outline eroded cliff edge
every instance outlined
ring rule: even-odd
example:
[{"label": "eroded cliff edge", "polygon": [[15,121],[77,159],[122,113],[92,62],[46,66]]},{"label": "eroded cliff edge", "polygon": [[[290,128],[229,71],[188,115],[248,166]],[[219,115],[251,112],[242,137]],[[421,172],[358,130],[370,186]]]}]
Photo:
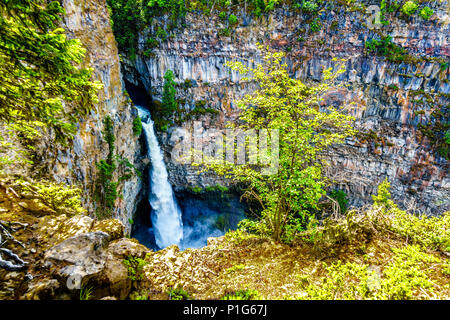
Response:
[{"label": "eroded cliff edge", "polygon": [[[257,41],[287,53],[289,67],[294,77],[312,81],[320,79],[322,70],[333,65],[333,58],[347,58],[346,69],[340,80],[348,84],[346,88],[329,93],[326,101],[335,105],[354,102],[358,107],[356,126],[364,132],[354,140],[348,140],[346,145],[337,147],[329,154],[331,174],[339,177],[340,183],[338,187],[347,192],[353,205],[369,203],[376,186],[386,177],[390,178],[393,196],[401,206],[406,207],[414,202],[429,213],[438,213],[449,209],[450,197],[450,181],[447,175],[450,162],[433,147],[433,141],[419,129],[419,124],[430,121],[430,115],[437,106],[448,120],[449,71],[448,66],[448,1],[431,2],[435,14],[427,21],[417,16],[413,17],[393,16],[388,26],[372,30],[368,28],[366,11],[357,6],[368,1],[359,1],[350,6],[336,0],[331,8],[319,12],[321,27],[319,31],[311,32],[311,15],[284,6],[258,18],[241,10],[234,12],[240,22],[227,35],[222,32],[229,25],[215,14],[206,15],[198,11],[188,12],[183,21],[184,26],[172,29],[169,15],[154,17],[151,24],[140,32],[136,60],[125,59],[122,68],[126,82],[146,88],[154,100],[161,100],[164,72],[169,69],[174,71],[177,84],[177,97],[181,107],[188,112],[199,106],[215,109],[220,113],[199,115],[161,134],[171,181],[177,191],[198,186],[215,185],[219,180],[213,175],[198,175],[195,168],[177,163],[170,156],[173,146],[186,131],[192,131],[193,120],[202,121],[203,132],[212,127],[223,127],[225,122],[236,117],[235,101],[251,89],[238,81],[239,77],[224,66],[226,61],[237,59],[247,64],[259,59],[256,46]],[[365,46],[366,42],[381,32],[390,35],[394,43],[403,47],[413,59],[402,62],[390,62],[385,57],[369,54]],[[154,38],[158,28],[164,30],[168,36],[149,52],[149,39]]]}]

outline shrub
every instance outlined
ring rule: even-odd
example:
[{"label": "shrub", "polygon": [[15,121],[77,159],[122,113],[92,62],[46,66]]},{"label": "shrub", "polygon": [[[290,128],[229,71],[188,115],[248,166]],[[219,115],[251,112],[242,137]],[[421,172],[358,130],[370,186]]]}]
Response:
[{"label": "shrub", "polygon": [[305,1],[303,4],[302,9],[304,12],[309,13],[315,13],[317,11],[318,7],[318,5],[313,1]]},{"label": "shrub", "polygon": [[231,267],[226,269],[227,274],[228,273],[232,273],[236,271],[240,271],[246,268],[247,267],[243,264],[239,264],[235,265]]},{"label": "shrub", "polygon": [[182,288],[169,288],[169,289],[167,292],[168,295],[170,300],[190,300],[191,298],[190,294],[185,290]]},{"label": "shrub", "polygon": [[319,18],[314,19],[310,24],[309,23],[310,27],[311,32],[316,32],[320,30],[321,28],[321,23]]},{"label": "shrub", "polygon": [[422,18],[426,20],[430,19],[434,12],[432,9],[427,6],[423,7],[419,13],[419,14]]},{"label": "shrub", "polygon": [[174,75],[172,70],[167,70],[165,73],[164,78],[164,82],[162,98],[162,102],[163,108],[162,113],[164,116],[168,116],[173,114],[173,112],[177,110],[177,106],[178,106],[177,102],[175,98],[176,92],[175,88]]},{"label": "shrub", "polygon": [[30,192],[36,195],[48,206],[60,214],[66,214],[70,216],[73,215],[86,213],[86,210],[82,207],[81,200],[81,196],[82,192],[81,189],[74,187],[69,187],[63,184],[46,181],[35,182],[31,183],[22,179],[17,179],[17,183],[23,191]]},{"label": "shrub", "polygon": [[166,31],[160,27],[159,26],[156,32],[156,36],[163,41],[166,41],[167,40],[167,36],[168,36]]},{"label": "shrub", "polygon": [[[323,279],[323,284],[309,284],[305,289],[309,299],[322,300],[353,299],[360,299],[366,297],[369,291],[369,289],[367,285],[370,274],[368,271],[367,266],[348,262],[344,264],[340,261],[335,263],[328,266],[325,264],[323,265],[327,273],[327,275],[321,279]],[[305,284],[309,282],[304,281]]]},{"label": "shrub", "polygon": [[208,186],[204,189],[208,192],[227,192],[229,191],[228,187],[220,185],[221,184],[217,184],[214,186]]},{"label": "shrub", "polygon": [[391,300],[406,299],[411,299],[421,292],[425,290],[432,293],[434,282],[430,278],[430,271],[427,267],[427,264],[437,263],[441,261],[433,256],[422,252],[419,247],[411,245],[403,248],[392,248],[394,254],[391,262],[386,265],[381,274],[377,274],[374,270],[370,270],[368,265],[351,262],[344,263],[339,261],[328,266],[324,262],[323,266],[327,274],[322,278],[324,282],[310,284],[308,280],[300,277],[300,286],[304,287],[308,299],[322,299],[326,300],[347,299],[387,299]]},{"label": "shrub", "polygon": [[222,297],[221,300],[257,300],[262,298],[257,290],[247,289],[243,289],[237,291],[233,293],[229,293]]},{"label": "shrub", "polygon": [[383,273],[384,276],[381,282],[380,290],[376,295],[377,299],[412,299],[416,290],[420,288],[424,289],[428,288],[432,289],[433,281],[429,278],[430,270],[425,268],[423,264],[428,263],[439,262],[439,260],[435,257],[422,252],[418,246],[411,245],[406,247],[398,249],[394,248],[392,249],[394,253],[393,261],[385,267]]},{"label": "shrub", "polygon": [[232,26],[238,23],[238,20],[236,16],[232,14],[231,14],[228,19],[230,25]]},{"label": "shrub", "polygon": [[143,269],[148,262],[143,259],[135,257],[130,256],[123,260],[123,264],[128,268],[128,277],[133,281],[138,281],[143,279],[144,275],[143,273]]},{"label": "shrub", "polygon": [[401,10],[402,10],[403,13],[409,16],[415,13],[418,9],[418,5],[416,2],[412,1],[406,1],[403,5]]},{"label": "shrub", "polygon": [[334,199],[338,202],[341,212],[341,213],[345,213],[347,209],[347,204],[348,202],[347,195],[344,191],[340,190],[332,190],[330,193],[330,197]]},{"label": "shrub", "polygon": [[369,53],[374,53],[380,56],[385,56],[389,61],[394,62],[400,62],[404,61],[407,56],[406,50],[404,48],[393,43],[391,36],[382,36],[380,40],[375,39],[371,39],[365,42],[365,46]]},{"label": "shrub", "polygon": [[141,119],[138,115],[133,121],[133,131],[135,136],[140,136],[140,135],[142,132],[142,124]]}]

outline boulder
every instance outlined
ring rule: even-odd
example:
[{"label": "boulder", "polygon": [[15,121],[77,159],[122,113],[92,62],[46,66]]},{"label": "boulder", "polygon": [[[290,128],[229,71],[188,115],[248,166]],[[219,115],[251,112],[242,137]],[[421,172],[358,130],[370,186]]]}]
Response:
[{"label": "boulder", "polygon": [[94,225],[91,231],[95,232],[96,231],[101,231],[109,234],[110,236],[110,240],[115,240],[123,237],[124,235],[124,226],[119,220],[115,219],[107,219],[109,220],[105,220],[97,221]]},{"label": "boulder", "polygon": [[152,252],[148,248],[142,245],[136,240],[134,239],[123,238],[118,240],[111,242],[108,248],[109,252],[119,258],[125,259],[130,256],[136,257],[141,259],[145,257],[147,253]]},{"label": "boulder", "polygon": [[44,258],[47,266],[53,267],[53,272],[59,277],[64,280],[70,289],[79,289],[81,284],[86,282],[91,278],[100,274],[103,269],[105,264],[104,249],[108,243],[110,237],[106,232],[91,232],[78,235],[72,237],[51,248],[45,253]]}]

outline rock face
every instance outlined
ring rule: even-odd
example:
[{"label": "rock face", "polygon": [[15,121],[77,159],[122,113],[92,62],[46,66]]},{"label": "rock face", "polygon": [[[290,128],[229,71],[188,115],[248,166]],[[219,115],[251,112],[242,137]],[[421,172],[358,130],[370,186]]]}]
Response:
[{"label": "rock face", "polygon": [[[72,145],[69,149],[64,150],[52,148],[52,144],[49,140],[41,149],[41,158],[44,167],[49,168],[51,174],[56,180],[81,186],[84,190],[84,204],[91,213],[96,210],[94,191],[94,186],[97,175],[96,163],[107,156],[108,146],[102,137],[103,119],[109,115],[113,121],[115,138],[115,153],[123,158],[128,159],[131,164],[139,168],[140,143],[133,133],[133,121],[137,115],[137,111],[129,100],[124,96],[119,63],[119,59],[116,42],[110,24],[109,16],[105,0],[91,0],[87,1],[75,0],[64,0],[62,4],[66,11],[63,22],[63,26],[69,37],[80,39],[86,50],[86,56],[85,63],[94,69],[94,79],[103,82],[103,88],[99,93],[99,102],[86,119],[82,119]],[[118,191],[123,197],[116,200],[114,214],[125,226],[126,234],[131,230],[129,219],[133,218],[142,185],[141,179],[134,174],[131,178],[119,183]]]},{"label": "rock face", "polygon": [[[310,32],[311,16],[283,7],[259,18],[239,13],[239,26],[231,29],[231,36],[221,36],[219,31],[228,26],[214,14],[209,16],[191,12],[186,15],[184,29],[177,29],[149,55],[144,55],[146,41],[158,26],[167,30],[169,22],[167,15],[154,20],[152,26],[141,33],[139,44],[140,53],[134,62],[124,60],[122,67],[125,79],[131,83],[143,86],[157,100],[161,100],[163,77],[166,70],[173,69],[178,84],[177,93],[182,109],[191,110],[198,104],[218,110],[218,115],[203,115],[196,118],[202,123],[201,135],[210,127],[223,128],[225,122],[236,118],[236,100],[251,89],[251,85],[239,83],[239,76],[224,66],[225,61],[237,59],[248,65],[260,61],[256,46],[257,41],[287,53],[287,64],[294,77],[311,81],[320,80],[323,69],[336,65],[332,58],[345,58],[346,71],[339,79],[349,86],[330,93],[324,100],[337,106],[353,102],[356,106],[356,126],[366,132],[365,138],[349,139],[346,145],[334,149],[328,156],[331,164],[329,174],[340,179],[339,187],[347,192],[353,205],[359,205],[370,202],[370,195],[375,193],[377,185],[387,176],[391,182],[393,198],[402,206],[407,206],[414,198],[418,206],[430,213],[438,213],[450,209],[450,181],[447,173],[450,162],[430,148],[430,140],[419,131],[418,124],[429,120],[432,107],[440,104],[444,113],[448,114],[449,74],[447,62],[450,55],[448,48],[448,2],[433,3],[434,15],[428,22],[417,17],[393,17],[389,26],[383,27],[383,32],[392,36],[393,41],[418,58],[409,63],[394,63],[367,53],[365,42],[376,35],[377,30],[369,30],[367,26],[368,15],[333,1],[333,9],[320,11],[321,29],[317,32]],[[169,156],[174,145],[194,125],[191,119],[161,135],[166,154],[170,179],[178,190],[191,186],[214,185],[218,180],[214,176],[198,175],[195,168],[177,163]],[[430,97],[431,103],[422,103]]]}]

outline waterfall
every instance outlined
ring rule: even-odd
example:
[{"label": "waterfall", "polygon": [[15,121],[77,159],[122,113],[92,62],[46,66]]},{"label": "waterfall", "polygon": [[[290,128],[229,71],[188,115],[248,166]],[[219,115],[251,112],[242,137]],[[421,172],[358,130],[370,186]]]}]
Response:
[{"label": "waterfall", "polygon": [[158,143],[154,128],[154,124],[148,111],[142,107],[136,106],[142,121],[142,125],[148,144],[148,155],[151,161],[152,166],[150,174],[150,189],[149,198],[150,204],[153,210],[151,216],[156,243],[158,247],[163,248],[173,244],[180,245],[183,238],[183,225],[181,215],[181,211],[177,203],[171,186],[168,180],[168,173],[163,159],[163,155]]}]

